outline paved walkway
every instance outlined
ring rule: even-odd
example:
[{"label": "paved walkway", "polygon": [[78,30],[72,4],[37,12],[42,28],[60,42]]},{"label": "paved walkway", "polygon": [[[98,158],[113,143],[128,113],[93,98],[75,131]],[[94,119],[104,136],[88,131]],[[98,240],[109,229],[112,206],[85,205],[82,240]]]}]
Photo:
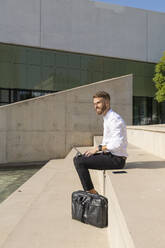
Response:
[{"label": "paved walkway", "polygon": [[[115,174],[114,171],[108,171],[106,181],[106,190],[109,201],[109,228],[101,229],[87,225],[71,219],[71,193],[76,190],[82,189],[77,175],[74,169],[72,161],[75,152],[71,151],[65,159],[51,161],[40,170],[6,200],[0,204],[0,248],[52,248],[56,247],[61,248],[83,248],[87,247],[92,248],[128,248],[132,247],[141,248],[165,248],[165,237],[164,233],[165,221],[165,213],[164,209],[165,203],[165,161],[129,144],[128,152],[129,156],[125,170],[126,173],[119,173]],[[96,177],[97,173],[91,173],[94,177],[96,188],[99,189],[99,185]],[[99,177],[102,176],[101,171]]]},{"label": "paved walkway", "polygon": [[115,192],[121,209],[128,227],[128,229],[132,237],[134,244],[136,248],[165,248],[165,234],[164,236],[165,225],[165,160],[148,153],[141,149],[131,145],[130,144],[128,150],[129,156],[127,162],[126,169],[123,170],[128,173],[120,174],[114,174],[113,171],[108,172],[112,184]]},{"label": "paved walkway", "polygon": [[28,181],[23,185],[5,201],[0,206],[0,248],[56,248],[54,247],[63,248],[83,248],[87,247],[92,248],[109,248],[107,233],[107,228],[101,229],[81,223],[71,219],[71,193],[76,190],[81,189],[80,183],[73,166],[72,159],[75,153],[73,150],[67,157],[66,159],[56,160],[51,161],[39,171]]}]

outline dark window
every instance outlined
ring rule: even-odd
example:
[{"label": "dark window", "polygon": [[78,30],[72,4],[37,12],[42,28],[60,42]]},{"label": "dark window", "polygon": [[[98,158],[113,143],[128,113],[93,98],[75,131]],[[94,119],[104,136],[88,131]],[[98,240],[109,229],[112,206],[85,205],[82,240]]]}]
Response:
[{"label": "dark window", "polygon": [[[159,103],[155,101],[153,97],[146,97],[134,96],[133,99],[133,124],[136,125],[144,125],[153,124],[164,123],[165,121],[165,104],[159,104]],[[160,117],[161,115],[161,119]]]},{"label": "dark window", "polygon": [[11,104],[9,103],[17,102],[23,100],[29,99],[35,97],[44,95],[55,92],[56,91],[49,91],[39,90],[35,90],[17,89],[8,89],[0,88],[0,105]]}]

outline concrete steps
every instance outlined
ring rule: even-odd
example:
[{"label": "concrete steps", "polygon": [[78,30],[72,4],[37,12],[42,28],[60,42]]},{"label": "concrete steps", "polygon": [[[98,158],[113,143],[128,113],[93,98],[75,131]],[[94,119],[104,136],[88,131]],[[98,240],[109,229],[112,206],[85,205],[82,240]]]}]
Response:
[{"label": "concrete steps", "polygon": [[[108,171],[107,176],[112,186],[108,185],[107,186],[109,189],[113,187],[117,199],[123,214],[127,228],[126,234],[124,234],[122,226],[121,225],[120,232],[120,238],[122,232],[125,236],[129,232],[135,248],[165,248],[165,237],[164,233],[165,221],[165,213],[164,209],[165,201],[165,185],[164,181],[165,177],[165,160],[159,157],[153,156],[152,154],[148,153],[143,150],[132,145],[129,145],[129,150],[128,148],[129,155],[125,169],[126,174],[114,174],[113,171]],[[124,245],[118,247],[132,247],[131,245],[129,246]],[[117,247],[113,245],[111,241],[112,247]],[[116,212],[116,217],[118,214]],[[112,203],[113,201],[111,197]]]},{"label": "concrete steps", "polygon": [[[109,201],[109,228],[101,229],[86,225],[71,219],[71,192],[82,188],[72,162],[75,151],[72,150],[65,159],[53,160],[48,163],[14,193],[0,205],[0,248],[20,248],[25,247],[40,248],[45,247],[50,248],[59,247],[63,248],[67,247],[76,248],[92,247],[119,248],[164,248],[165,240],[164,232],[165,220],[165,215],[164,211],[165,199],[164,195],[165,189],[165,185],[164,181],[165,175],[165,160],[145,152],[141,149],[131,145],[128,148],[129,157],[123,173],[114,174],[114,170],[106,171],[106,181],[105,185],[106,195]],[[103,175],[102,171],[91,171],[92,176],[97,190],[102,194],[103,184]],[[79,148],[82,152],[88,148]],[[98,136],[95,142],[99,142]]]},{"label": "concrete steps", "polygon": [[[108,228],[111,247],[116,248],[165,248],[165,237],[164,233],[165,221],[165,213],[164,209],[165,201],[165,185],[164,181],[165,177],[165,160],[157,156],[155,156],[133,145],[129,144],[128,147],[128,157],[126,165],[123,171],[127,173],[120,173],[114,174],[115,170],[106,171],[106,185],[105,183],[106,195],[109,200],[109,228]],[[95,145],[100,143],[102,137],[95,137],[94,141]],[[102,174],[98,172],[101,187],[103,187]]]},{"label": "concrete steps", "polygon": [[[108,248],[109,246],[107,232],[107,228],[103,229],[95,228],[95,227],[80,223],[71,219],[71,193],[76,190],[81,189],[80,182],[73,166],[72,158],[75,154],[75,151],[71,151],[65,159],[51,161],[40,170],[29,180],[0,205],[0,248],[14,248],[27,248],[52,248],[56,247],[61,248],[69,247],[74,248],[82,248],[86,247],[95,248],[99,247]],[[95,178],[96,185],[97,178]]]}]

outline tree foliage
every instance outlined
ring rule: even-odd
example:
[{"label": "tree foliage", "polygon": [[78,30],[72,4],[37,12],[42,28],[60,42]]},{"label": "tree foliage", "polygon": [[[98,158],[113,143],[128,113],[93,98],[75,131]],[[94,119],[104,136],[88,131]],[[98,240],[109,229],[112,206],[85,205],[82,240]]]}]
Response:
[{"label": "tree foliage", "polygon": [[155,82],[155,86],[157,90],[155,96],[155,97],[158,102],[162,102],[165,101],[165,52],[164,52],[162,57],[158,63],[155,68],[155,74],[153,80]]}]

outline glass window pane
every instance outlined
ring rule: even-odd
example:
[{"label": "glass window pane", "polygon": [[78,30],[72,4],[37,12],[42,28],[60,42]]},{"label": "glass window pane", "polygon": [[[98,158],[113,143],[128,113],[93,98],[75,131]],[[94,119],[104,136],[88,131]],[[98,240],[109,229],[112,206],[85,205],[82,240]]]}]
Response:
[{"label": "glass window pane", "polygon": [[43,66],[55,66],[55,52],[51,51],[42,51],[42,58]]},{"label": "glass window pane", "polygon": [[63,68],[57,68],[56,70],[55,85],[55,90],[58,90],[56,91],[66,89],[68,86],[68,82],[69,78],[68,74],[68,70],[67,70]]},{"label": "glass window pane", "polygon": [[13,64],[13,76],[12,83],[13,81],[12,86],[14,88],[25,88],[26,90],[27,84],[27,66],[23,64]]},{"label": "glass window pane", "polygon": [[69,69],[69,79],[68,84],[69,82],[69,88],[75,87],[80,85],[81,77],[80,70],[73,69]]},{"label": "glass window pane", "polygon": [[0,61],[3,62],[11,62],[12,60],[12,47],[7,45],[1,44],[0,45]]},{"label": "glass window pane", "polygon": [[68,55],[64,53],[56,53],[56,66],[59,67],[64,67],[68,66]]},{"label": "glass window pane", "polygon": [[78,55],[68,55],[68,61],[69,63],[68,64],[70,68],[76,68],[80,69],[81,63],[81,59],[80,61],[81,57]]},{"label": "glass window pane", "polygon": [[0,65],[0,87],[6,88],[13,87],[12,83],[13,81],[13,72],[12,65],[9,63],[1,62]]},{"label": "glass window pane", "polygon": [[0,103],[9,103],[9,90],[0,89]]},{"label": "glass window pane", "polygon": [[31,48],[27,49],[27,63],[30,65],[39,65],[41,64],[41,60],[42,56],[41,58],[41,53],[39,49],[29,49]]},{"label": "glass window pane", "polygon": [[13,55],[13,63],[20,64],[25,64],[27,63],[26,59],[27,61],[27,49],[23,47],[13,47],[12,51]]},{"label": "glass window pane", "polygon": [[38,83],[39,85],[41,81],[41,74],[40,67],[38,66],[32,66],[32,65],[28,67],[28,72],[27,77],[28,81],[27,82],[27,87],[25,88],[30,89],[32,89],[36,87],[37,87]]}]

